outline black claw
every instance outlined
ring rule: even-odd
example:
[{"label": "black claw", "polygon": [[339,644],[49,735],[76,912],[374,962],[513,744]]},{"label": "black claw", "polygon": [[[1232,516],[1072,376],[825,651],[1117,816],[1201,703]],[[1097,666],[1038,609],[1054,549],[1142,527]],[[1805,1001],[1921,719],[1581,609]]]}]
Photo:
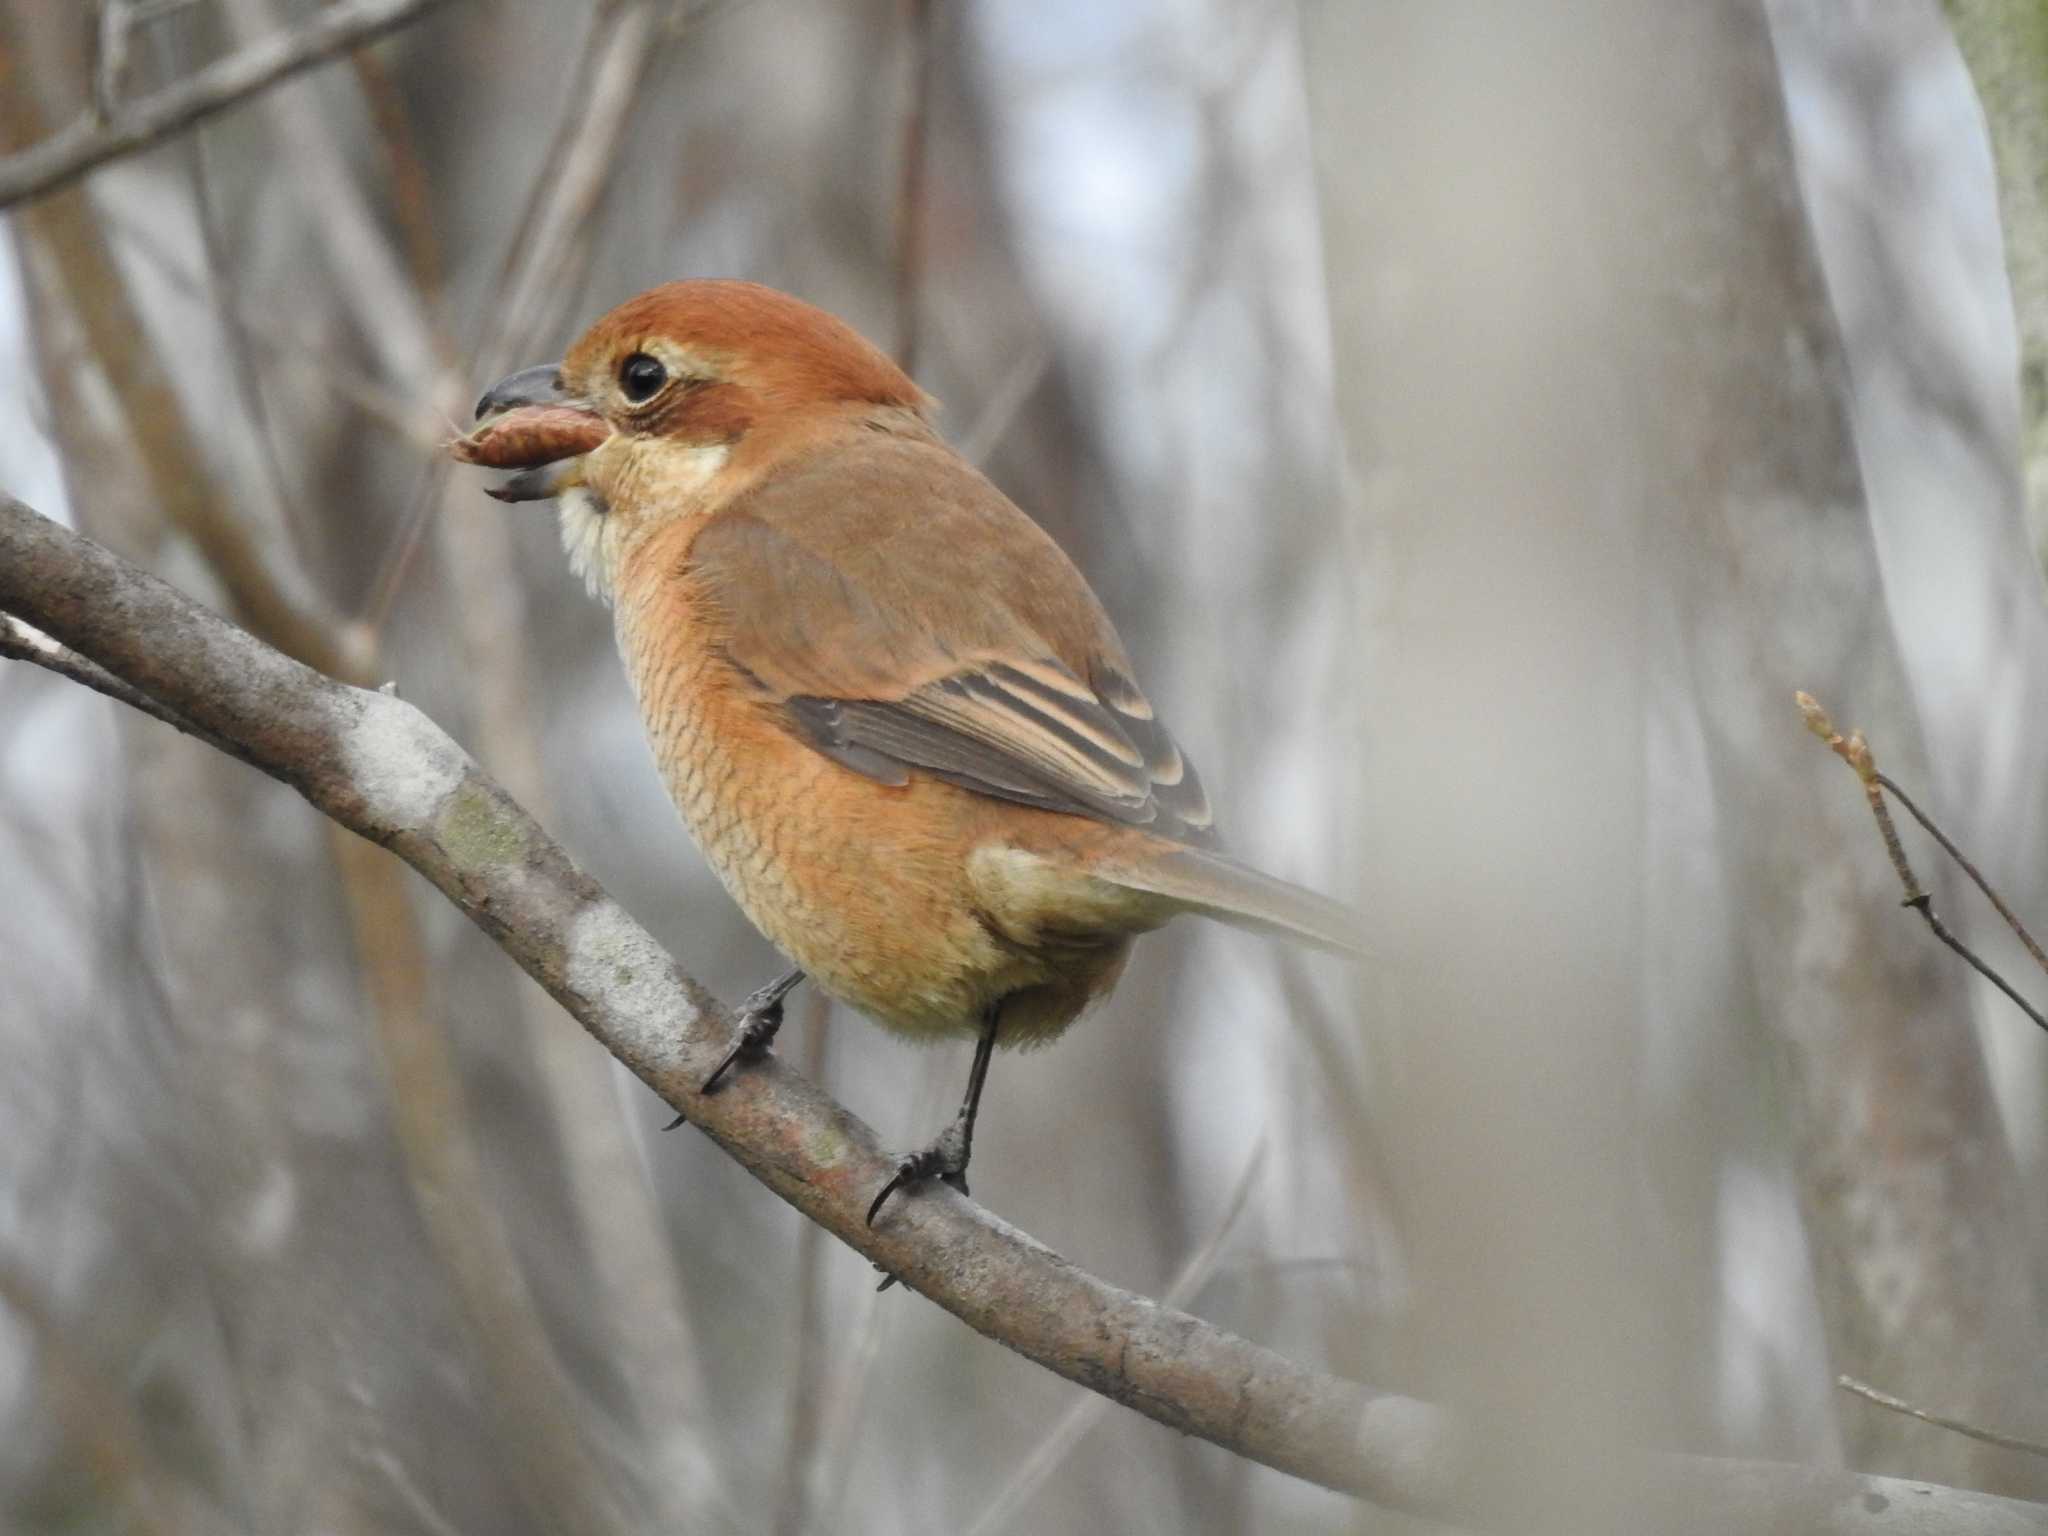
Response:
[{"label": "black claw", "polygon": [[[984,1024],[969,1079],[967,1095],[954,1121],[929,1145],[900,1159],[891,1177],[871,1203],[865,1221],[870,1228],[890,1195],[899,1189],[937,1177],[964,1195],[968,1193],[966,1173],[971,1158],[972,1138],[982,1090],[999,1027],[999,1016],[992,1011]],[[888,1289],[890,1279],[877,1289]]]},{"label": "black claw", "polygon": [[764,1047],[751,1044],[748,1038],[748,1027],[743,1027],[739,1038],[727,1055],[701,1085],[700,1092],[708,1095],[714,1091],[723,1075],[744,1056],[752,1058],[764,1053]]},{"label": "black claw", "polygon": [[768,1052],[783,1021],[783,999],[802,978],[802,972],[791,972],[762,987],[748,997],[737,1014],[740,1027],[732,1049],[703,1083],[700,1092],[708,1095],[715,1090],[720,1080],[737,1062],[757,1060]]},{"label": "black claw", "polygon": [[969,1152],[963,1121],[957,1120],[929,1145],[900,1159],[892,1177],[874,1199],[867,1214],[867,1225],[872,1226],[876,1216],[891,1194],[899,1189],[936,1178],[967,1194],[965,1175]]},{"label": "black claw", "polygon": [[878,1213],[891,1194],[915,1176],[910,1172],[912,1160],[906,1158],[872,1202],[866,1216],[866,1224],[872,1227]]},{"label": "black claw", "polygon": [[663,1132],[670,1132],[687,1124],[687,1116],[679,1112],[673,1120],[661,1128]]}]

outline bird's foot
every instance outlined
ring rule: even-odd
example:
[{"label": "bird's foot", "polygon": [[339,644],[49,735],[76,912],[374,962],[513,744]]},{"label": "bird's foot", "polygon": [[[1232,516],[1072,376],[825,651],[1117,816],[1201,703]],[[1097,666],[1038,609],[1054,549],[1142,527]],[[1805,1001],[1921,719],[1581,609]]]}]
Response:
[{"label": "bird's foot", "polygon": [[892,1193],[937,1177],[963,1194],[969,1193],[965,1174],[971,1153],[969,1120],[964,1115],[954,1120],[931,1144],[901,1158],[892,1176],[872,1202],[866,1220],[870,1227]]},{"label": "bird's foot", "polygon": [[740,1027],[731,1050],[705,1081],[700,1092],[708,1094],[714,1091],[723,1075],[738,1062],[758,1060],[768,1052],[784,1020],[784,999],[793,984],[786,978],[779,978],[753,992],[742,1004],[737,1015]]},{"label": "bird's foot", "polygon": [[[721,1079],[737,1062],[757,1060],[768,1053],[784,1019],[784,998],[801,977],[801,973],[791,973],[764,985],[745,999],[736,1015],[739,1026],[733,1046],[701,1086],[700,1093],[709,1094],[715,1090]],[[686,1117],[679,1114],[664,1130],[673,1130],[685,1123]]]}]

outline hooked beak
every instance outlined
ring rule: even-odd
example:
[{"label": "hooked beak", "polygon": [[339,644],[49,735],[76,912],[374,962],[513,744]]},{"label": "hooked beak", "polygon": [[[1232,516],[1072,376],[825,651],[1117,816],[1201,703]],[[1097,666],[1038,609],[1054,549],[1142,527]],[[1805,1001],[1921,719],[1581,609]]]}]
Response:
[{"label": "hooked beak", "polygon": [[475,406],[474,417],[480,423],[491,416],[524,406],[550,406],[571,403],[564,392],[560,364],[542,364],[519,370],[496,383],[479,398]]},{"label": "hooked beak", "polygon": [[585,402],[565,392],[559,365],[545,364],[515,372],[488,389],[476,404],[477,428],[450,446],[454,456],[465,462],[516,471],[486,493],[504,502],[551,499],[581,482],[582,455],[599,446],[610,434],[610,428]]}]

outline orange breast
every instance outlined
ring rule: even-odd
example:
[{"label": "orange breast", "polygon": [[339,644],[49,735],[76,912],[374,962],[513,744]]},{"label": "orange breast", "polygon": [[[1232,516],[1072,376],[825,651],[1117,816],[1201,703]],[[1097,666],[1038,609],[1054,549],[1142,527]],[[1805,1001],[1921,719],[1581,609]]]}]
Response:
[{"label": "orange breast", "polygon": [[991,921],[969,868],[976,848],[1009,841],[1006,812],[1027,826],[1041,822],[1055,844],[1087,836],[1093,825],[1078,818],[1007,806],[919,774],[903,787],[880,784],[825,758],[791,734],[719,651],[709,611],[679,573],[686,530],[663,530],[627,560],[615,599],[619,642],[659,770],[697,845],[751,921],[821,987],[889,1027],[911,1034],[974,1033],[990,1005],[1005,1000],[1004,1043],[1022,1043],[1057,1033],[1114,981],[1128,947],[1124,932],[1072,935],[1042,944]]}]

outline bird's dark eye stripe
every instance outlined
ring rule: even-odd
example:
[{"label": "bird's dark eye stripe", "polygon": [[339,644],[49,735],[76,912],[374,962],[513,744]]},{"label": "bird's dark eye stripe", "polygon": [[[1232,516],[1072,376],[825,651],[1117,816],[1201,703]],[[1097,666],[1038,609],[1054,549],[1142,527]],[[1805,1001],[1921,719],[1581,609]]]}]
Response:
[{"label": "bird's dark eye stripe", "polygon": [[618,376],[621,389],[629,401],[637,404],[648,400],[661,389],[668,379],[667,370],[659,360],[645,353],[637,352],[630,355],[621,363]]}]

